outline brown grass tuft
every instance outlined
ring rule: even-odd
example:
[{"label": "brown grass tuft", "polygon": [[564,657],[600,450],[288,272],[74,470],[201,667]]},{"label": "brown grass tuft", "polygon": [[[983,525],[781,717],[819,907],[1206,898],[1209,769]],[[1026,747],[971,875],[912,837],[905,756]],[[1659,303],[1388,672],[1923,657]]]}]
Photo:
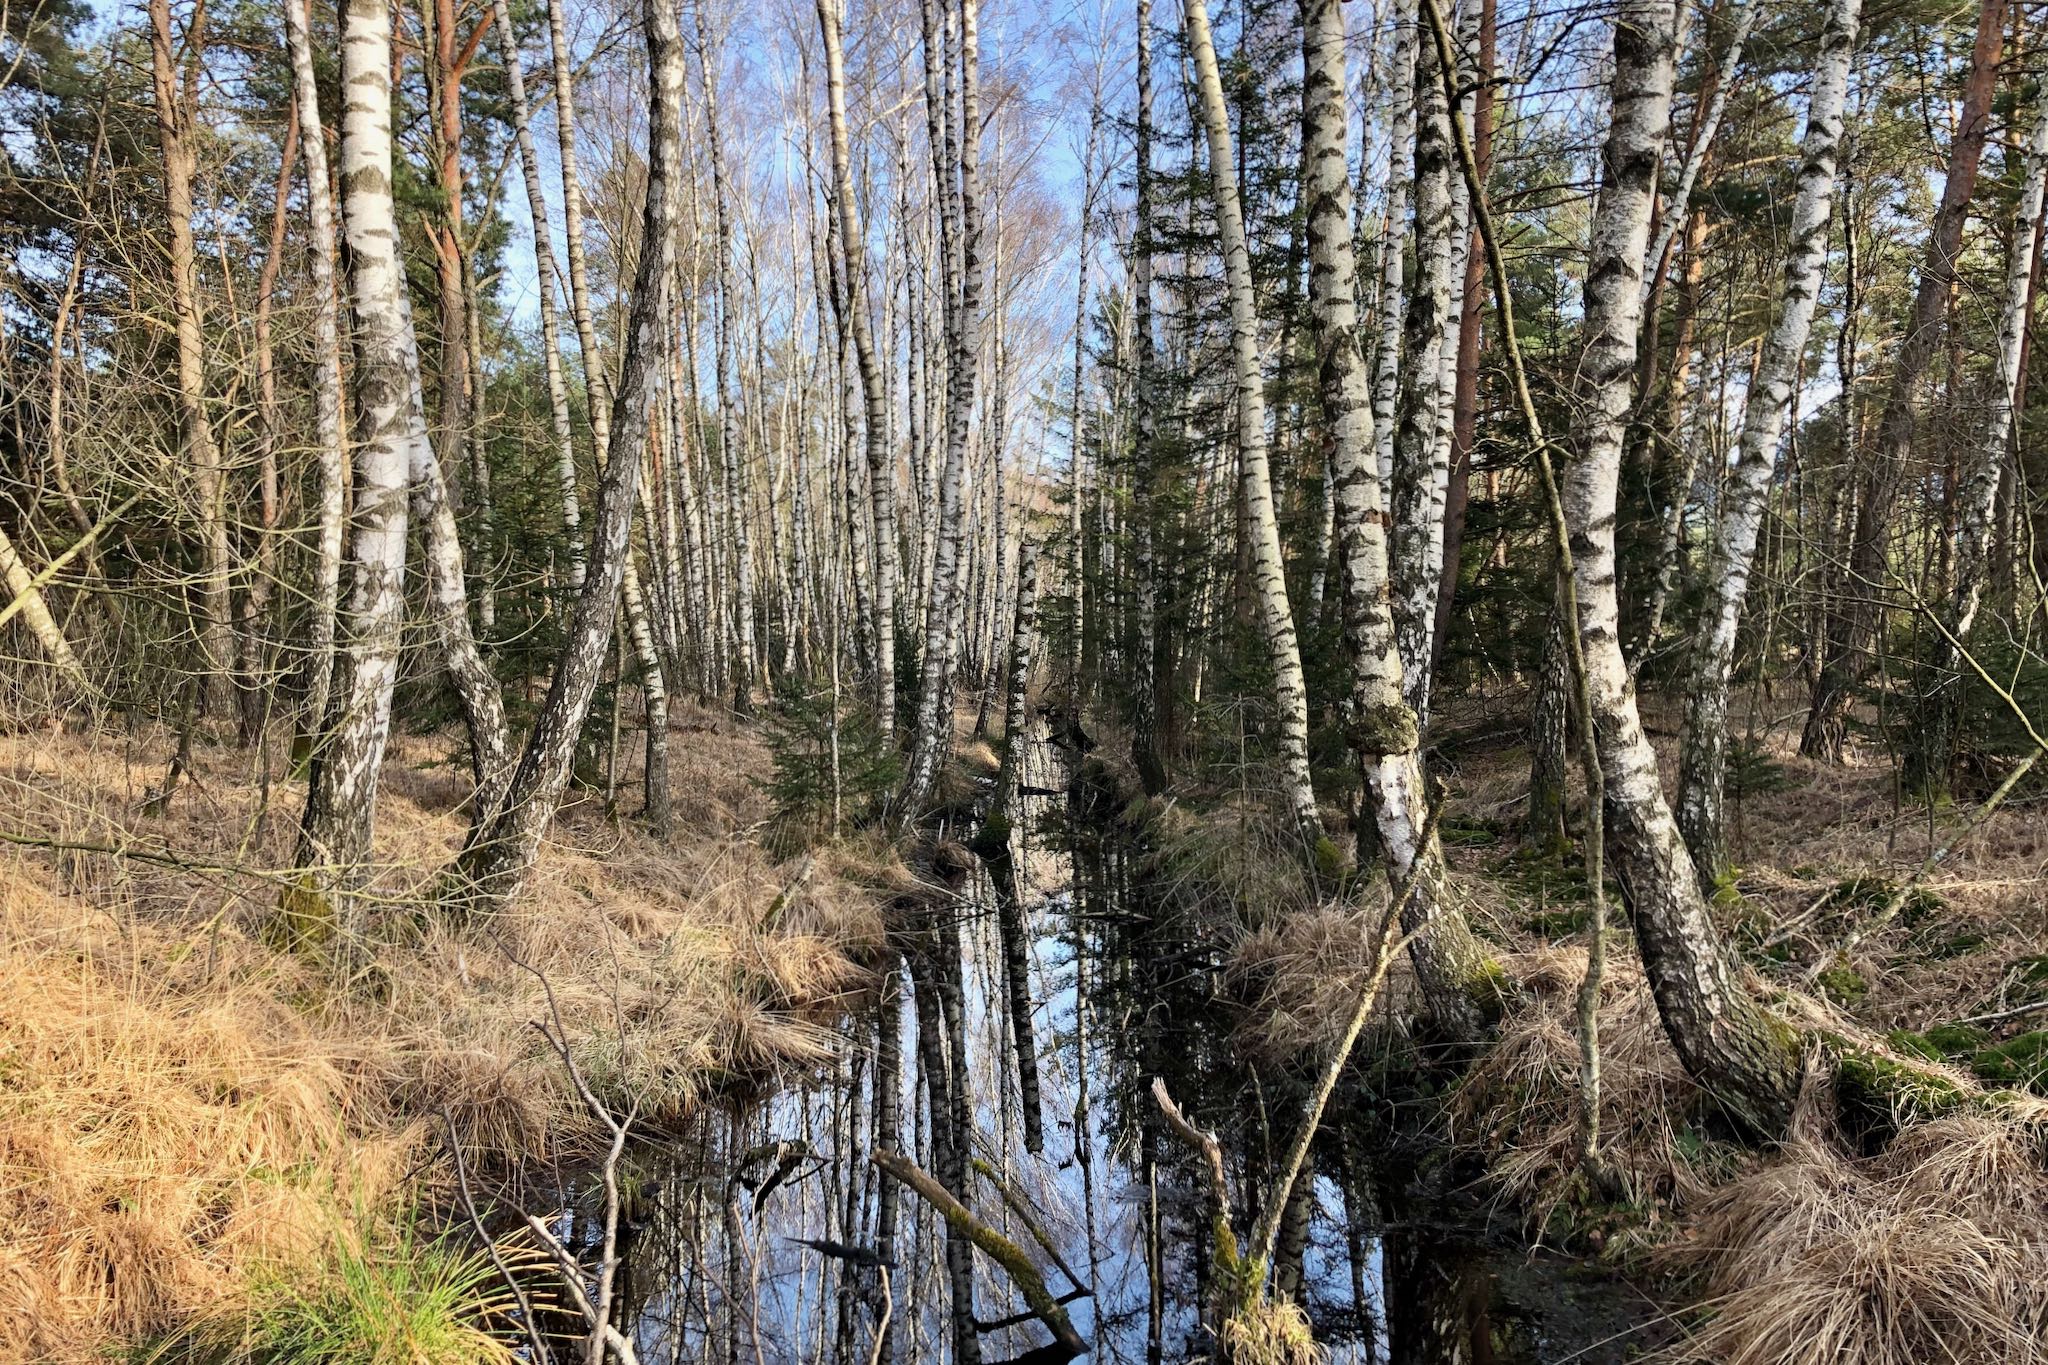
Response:
[{"label": "brown grass tuft", "polygon": [[[1545,948],[1510,956],[1503,965],[1532,998],[1504,1020],[1498,1038],[1466,1074],[1450,1105],[1454,1137],[1492,1154],[1491,1175],[1505,1195],[1539,1228],[1570,1194],[1577,1175],[1581,1084],[1574,996],[1585,968],[1585,950],[1576,948]],[[1670,1046],[1639,966],[1630,954],[1610,949],[1601,1002],[1602,1079],[1601,1096],[1602,1152],[1630,1203],[1686,1203],[1709,1188],[1718,1164],[1687,1124],[1702,1097]]]},{"label": "brown grass tuft", "polygon": [[2038,1234],[2048,1203],[2040,1129],[1982,1116],[1951,1117],[1910,1129],[1878,1157],[1856,1160],[1809,1141],[1793,1145],[1780,1158],[1734,1180],[1704,1199],[1687,1235],[1661,1253],[1665,1263],[1698,1276],[1706,1321],[1672,1358],[1723,1365],[1921,1365],[1929,1361],[2034,1363],[2048,1356],[2048,1257]]}]

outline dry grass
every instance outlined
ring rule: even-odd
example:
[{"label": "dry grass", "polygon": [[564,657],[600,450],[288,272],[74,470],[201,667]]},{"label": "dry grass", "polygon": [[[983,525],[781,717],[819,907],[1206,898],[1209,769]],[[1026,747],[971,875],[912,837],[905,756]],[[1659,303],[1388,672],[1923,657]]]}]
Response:
[{"label": "dry grass", "polygon": [[[1585,969],[1585,950],[1575,947],[1534,950],[1512,956],[1504,964],[1530,997],[1504,1021],[1498,1038],[1467,1073],[1449,1105],[1454,1139],[1491,1154],[1490,1174],[1504,1196],[1540,1228],[1573,1193],[1578,1172],[1581,1084],[1575,994]],[[1601,999],[1602,1084],[1601,1094],[1602,1153],[1629,1202],[1645,1207],[1683,1205],[1703,1194],[1726,1168],[1721,1153],[1704,1142],[1692,1126],[1703,1099],[1669,1045],[1638,963],[1618,945],[1611,946]]]},{"label": "dry grass", "polygon": [[683,1117],[718,1087],[829,1057],[834,1006],[865,983],[854,959],[880,939],[877,898],[839,873],[865,855],[825,853],[813,868],[774,865],[751,836],[768,809],[755,781],[769,766],[760,741],[722,717],[684,714],[672,743],[677,837],[666,843],[605,819],[598,799],[574,801],[557,821],[531,889],[503,919],[451,931],[419,912],[462,832],[463,771],[441,740],[404,736],[393,746],[377,820],[373,971],[366,989],[336,993],[323,964],[268,948],[263,933],[290,850],[299,791],[275,756],[265,810],[255,755],[205,744],[165,815],[142,813],[171,749],[169,736],[35,735],[0,736],[0,826],[11,834],[165,854],[185,867],[71,848],[0,851],[0,1221],[0,1359],[64,1358],[96,1345],[166,1332],[246,1291],[279,1256],[325,1256],[348,1213],[397,1199],[424,1137],[447,1121],[481,1168],[579,1149],[591,1139],[587,1120],[533,1022],[548,1017],[544,973],[585,1071],[605,1093],[637,1101],[647,1123]]},{"label": "dry grass", "polygon": [[1220,1359],[1232,1365],[1320,1365],[1329,1357],[1321,1345],[1316,1342],[1305,1310],[1292,1300],[1269,1300],[1262,1297],[1225,1319],[1219,1334]]},{"label": "dry grass", "polygon": [[1999,1362],[2022,1365],[2048,1356],[2048,1251],[2040,1239],[2048,1198],[2041,1129],[1980,1116],[1947,1118],[1909,1130],[1877,1158],[1851,1159],[1813,1141],[1796,1144],[1776,1160],[1736,1179],[1703,1201],[1685,1237],[1664,1251],[1667,1263],[1698,1275],[1708,1316],[1674,1358],[1725,1365],[1925,1365],[1929,1362]]}]

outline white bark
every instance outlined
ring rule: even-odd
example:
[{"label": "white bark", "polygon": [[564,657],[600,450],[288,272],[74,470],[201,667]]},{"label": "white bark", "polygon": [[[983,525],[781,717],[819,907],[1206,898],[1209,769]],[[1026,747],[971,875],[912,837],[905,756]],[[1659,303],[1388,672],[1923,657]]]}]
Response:
[{"label": "white bark", "polygon": [[1386,218],[1380,253],[1379,337],[1373,400],[1377,477],[1382,491],[1392,489],[1402,328],[1405,311],[1405,254],[1409,232],[1408,212],[1414,161],[1416,116],[1414,89],[1418,30],[1414,0],[1395,0],[1389,26],[1394,56],[1388,86],[1393,106],[1390,133]]},{"label": "white bark", "polygon": [[728,525],[733,561],[733,611],[737,637],[734,660],[735,705],[742,713],[751,710],[755,660],[754,589],[748,514],[749,495],[738,417],[738,386],[732,369],[739,290],[735,277],[731,198],[726,158],[718,115],[716,61],[704,0],[698,0],[695,10],[698,61],[712,174],[719,288],[718,326],[715,341],[715,372],[720,421],[720,453],[730,518]]},{"label": "white bark", "polygon": [[1832,0],[1827,12],[1802,146],[1803,158],[1784,265],[1779,317],[1768,337],[1750,386],[1738,457],[1723,485],[1718,526],[1707,570],[1688,691],[1676,818],[1701,877],[1710,885],[1726,875],[1728,861],[1722,818],[1729,684],[1738,626],[1787,414],[1816,307],[1825,259],[1848,83],[1862,0]]},{"label": "white bark", "polygon": [[1460,916],[1443,902],[1441,858],[1433,840],[1425,847],[1426,809],[1417,745],[1418,725],[1402,694],[1402,670],[1389,603],[1387,546],[1380,488],[1373,466],[1374,428],[1369,381],[1358,337],[1350,181],[1346,165],[1344,21],[1340,0],[1304,0],[1304,198],[1307,210],[1310,300],[1317,331],[1321,401],[1330,430],[1345,650],[1352,676],[1345,725],[1368,795],[1370,811],[1393,885],[1415,881],[1403,909],[1407,930],[1418,935],[1411,950],[1432,1009],[1447,1026],[1468,1036],[1483,1025],[1490,964]]},{"label": "white bark", "polygon": [[1699,117],[1686,160],[1675,187],[1662,208],[1661,226],[1646,254],[1646,271],[1642,286],[1646,300],[1656,286],[1656,274],[1689,215],[1691,197],[1723,117],[1749,33],[1763,4],[1763,0],[1744,0],[1726,53],[1719,63],[1720,78],[1705,110]]},{"label": "white bark", "polygon": [[318,734],[325,724],[333,669],[346,503],[346,466],[343,447],[341,346],[336,301],[334,265],[335,224],[330,196],[327,154],[310,39],[308,5],[285,0],[288,39],[294,75],[294,93],[307,186],[309,227],[308,257],[313,310],[312,325],[315,353],[314,393],[318,511],[314,577],[309,627],[306,732]]},{"label": "white bark", "polygon": [[825,51],[836,214],[847,310],[864,402],[864,433],[876,569],[874,584],[873,629],[877,721],[884,738],[893,737],[895,705],[895,604],[898,556],[895,504],[895,463],[888,439],[885,393],[871,324],[866,283],[868,254],[854,194],[846,100],[839,0],[816,0]]},{"label": "white bark", "polygon": [[493,0],[493,15],[508,86],[524,182],[534,231],[533,247],[536,264],[543,359],[556,449],[556,468],[570,584],[575,590],[580,588],[586,570],[570,404],[560,354],[561,347],[555,302],[555,264],[550,210],[546,200],[537,148],[530,127],[531,113],[520,54],[507,0]]},{"label": "white bark", "polygon": [[945,117],[949,104],[937,76],[951,71],[935,29],[930,0],[925,1],[927,117],[942,136],[936,170],[948,294],[945,456],[939,475],[935,541],[914,746],[898,808],[905,819],[916,818],[951,748],[953,687],[965,604],[962,546],[968,440],[975,401],[981,347],[982,243],[979,174],[980,115],[976,0],[961,0],[958,118]]},{"label": "white bark", "polygon": [[1274,676],[1274,703],[1283,794],[1297,830],[1311,843],[1322,837],[1308,759],[1307,697],[1286,583],[1268,464],[1264,379],[1252,273],[1238,189],[1228,106],[1220,79],[1205,0],[1185,0],[1186,30],[1208,150],[1208,159],[1232,321],[1232,350],[1236,373],[1239,463],[1253,599],[1267,643]]},{"label": "white bark", "polygon": [[1992,538],[1996,500],[2023,379],[2020,366],[2030,320],[2027,312],[2036,257],[2041,245],[2035,232],[2048,186],[2048,99],[2044,99],[2025,152],[2025,176],[2013,230],[2013,247],[2008,260],[1993,390],[1981,437],[1971,448],[1957,497],[1959,525],[1954,553],[1954,584],[1949,610],[1949,629],[1959,642],[1968,642],[1978,610]]},{"label": "white bark", "polygon": [[[388,735],[403,619],[411,448],[421,435],[413,418],[411,336],[392,191],[391,18],[387,0],[345,0],[341,14],[341,210],[349,265],[347,282],[355,351],[356,442],[353,453],[355,496],[348,551],[352,577],[346,616],[346,645],[339,660],[331,718],[314,749],[298,853],[306,889],[323,903],[305,906],[307,914],[332,915],[327,896],[360,882],[369,853],[380,766]],[[362,913],[352,897],[339,918],[345,931],[360,932]]]},{"label": "white bark", "polygon": [[0,531],[0,580],[7,588],[9,614],[19,614],[49,661],[76,684],[89,687],[89,683],[71,646],[49,609],[41,588],[4,531]]},{"label": "white bark", "polygon": [[1455,391],[1456,339],[1453,283],[1460,278],[1456,246],[1461,235],[1453,177],[1450,119],[1434,43],[1423,43],[1417,57],[1414,187],[1417,279],[1407,298],[1401,361],[1406,372],[1393,451],[1391,560],[1394,623],[1402,661],[1404,697],[1424,728],[1427,723],[1433,635],[1442,556],[1442,515],[1449,474],[1452,399]]},{"label": "white bark", "polygon": [[681,156],[680,121],[683,60],[675,10],[670,0],[645,0],[642,25],[648,45],[650,150],[640,254],[627,325],[627,339],[608,427],[611,437],[594,511],[591,556],[584,586],[576,600],[560,658],[530,738],[491,822],[471,832],[459,858],[461,899],[482,910],[502,908],[518,893],[534,863],[542,833],[553,816],[567,782],[577,742],[605,662],[625,576],[645,446],[670,319],[665,286],[675,262]]},{"label": "white bark", "polygon": [[1572,544],[1581,641],[1603,772],[1609,853],[1631,908],[1645,966],[1665,1027],[1688,1071],[1734,1115],[1761,1133],[1782,1132],[1798,1089],[1800,1063],[1793,1034],[1749,996],[1696,884],[1689,858],[1660,788],[1655,754],[1643,729],[1618,633],[1614,523],[1621,457],[1642,317],[1641,277],[1662,143],[1669,126],[1673,71],[1672,0],[1626,0],[1616,20],[1614,94],[1585,287],[1585,348],[1574,392],[1573,455],[1564,472],[1562,496]]}]

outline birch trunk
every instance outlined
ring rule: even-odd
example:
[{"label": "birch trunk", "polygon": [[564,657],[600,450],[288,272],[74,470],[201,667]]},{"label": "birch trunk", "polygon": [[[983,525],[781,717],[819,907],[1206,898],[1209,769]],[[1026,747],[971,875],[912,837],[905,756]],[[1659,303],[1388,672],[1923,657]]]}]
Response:
[{"label": "birch trunk", "polygon": [[1151,0],[1136,0],[1135,219],[1132,248],[1135,433],[1132,472],[1136,593],[1134,638],[1131,658],[1132,756],[1144,791],[1158,796],[1167,787],[1167,770],[1159,732],[1159,689],[1167,675],[1159,647],[1159,571],[1156,546],[1162,477],[1157,446],[1156,349],[1153,324],[1154,214],[1152,158],[1153,112]]},{"label": "birch trunk", "polygon": [[738,417],[738,389],[732,369],[738,289],[734,271],[733,231],[727,166],[718,114],[715,56],[703,0],[695,8],[698,61],[713,182],[719,303],[715,353],[715,374],[720,423],[720,453],[730,514],[729,531],[733,560],[733,610],[737,636],[734,663],[734,706],[743,714],[751,714],[755,664],[754,589],[748,518],[748,497]]},{"label": "birch trunk", "polygon": [[315,362],[313,379],[318,507],[314,578],[309,625],[307,700],[303,730],[317,735],[325,728],[333,669],[344,531],[346,465],[343,450],[341,349],[334,268],[334,222],[329,190],[328,161],[310,38],[309,1],[286,0],[285,7],[307,191],[309,226],[308,254]]},{"label": "birch trunk", "polygon": [[0,531],[0,579],[7,589],[9,614],[20,614],[49,662],[67,676],[72,683],[89,690],[91,685],[67,638],[53,616],[37,581],[4,531]]},{"label": "birch trunk", "polygon": [[1275,721],[1283,793],[1296,831],[1313,848],[1324,842],[1309,768],[1307,697],[1285,577],[1268,465],[1264,379],[1251,265],[1239,194],[1231,130],[1205,0],[1187,0],[1185,8],[1187,37],[1208,148],[1208,160],[1232,319],[1232,350],[1236,376],[1240,493],[1250,554],[1250,585],[1273,669]]},{"label": "birch trunk", "polygon": [[[149,0],[148,11],[155,116],[162,167],[174,312],[178,396],[184,464],[190,479],[203,566],[197,589],[201,684],[209,700],[223,697],[221,686],[234,662],[229,600],[232,555],[223,503],[222,460],[205,399],[203,322],[192,220],[196,154],[190,142],[193,113],[187,101],[191,83],[181,92],[169,0]],[[190,70],[197,70],[201,34],[187,34],[191,50],[184,56]]]},{"label": "birch trunk", "polygon": [[968,442],[980,360],[982,249],[979,173],[980,115],[977,0],[961,0],[959,12],[959,117],[947,117],[948,102],[935,77],[950,68],[929,0],[924,11],[928,116],[935,129],[943,125],[943,151],[935,171],[948,280],[948,353],[945,456],[939,479],[933,571],[922,658],[922,676],[912,753],[898,805],[903,819],[913,819],[927,800],[939,770],[951,752],[953,691],[964,605],[962,546]]},{"label": "birch trunk", "polygon": [[533,246],[538,280],[537,299],[542,338],[542,356],[556,448],[556,471],[570,587],[580,590],[586,571],[570,404],[561,359],[561,346],[555,299],[556,267],[550,211],[546,200],[537,148],[530,127],[531,114],[517,39],[506,0],[493,0],[493,11],[508,88],[527,199],[534,230]]},{"label": "birch trunk", "polygon": [[1581,641],[1604,778],[1608,850],[1633,914],[1644,963],[1664,1025],[1688,1071],[1736,1117],[1762,1134],[1784,1131],[1799,1087],[1801,1064],[1795,1034],[1749,995],[1698,888],[1683,842],[1660,788],[1655,755],[1643,730],[1618,635],[1614,523],[1622,448],[1642,315],[1641,281],[1661,146],[1670,121],[1674,12],[1671,0],[1627,0],[1615,23],[1612,111],[1585,289],[1585,349],[1574,388],[1573,457],[1565,469],[1562,496],[1571,536]]},{"label": "birch trunk", "polygon": [[847,307],[864,403],[864,434],[875,559],[873,630],[877,721],[884,739],[893,740],[895,715],[895,605],[898,559],[898,541],[895,508],[895,462],[889,442],[885,393],[871,322],[866,283],[868,255],[853,188],[839,0],[818,0],[817,9],[824,42],[837,226]]},{"label": "birch trunk", "polygon": [[405,352],[411,427],[407,437],[412,523],[422,531],[427,607],[437,633],[444,663],[457,694],[470,742],[474,793],[470,815],[475,828],[488,818],[510,769],[510,736],[498,683],[475,640],[469,618],[464,562],[454,508],[427,428],[416,335],[413,329],[409,295],[401,295],[400,301],[408,347]]},{"label": "birch trunk", "polygon": [[[555,77],[555,103],[563,184],[565,243],[569,260],[570,303],[585,373],[586,398],[595,450],[608,458],[613,445],[614,392],[596,334],[583,239],[584,204],[575,146],[575,93],[562,17],[562,0],[550,0],[548,8]],[[621,574],[629,630],[646,700],[646,815],[660,829],[667,820],[667,753],[666,686],[631,548],[630,513],[637,500],[639,472],[636,468]],[[584,580],[583,547],[579,542],[570,550],[572,583],[580,590]],[[628,434],[638,464],[648,425],[643,415],[640,432]],[[562,473],[563,455],[557,454],[558,479],[573,493],[574,468]],[[536,219],[536,236],[542,235],[547,222],[544,216]],[[669,278],[662,275],[653,288],[659,293]],[[540,289],[544,296],[552,286],[544,276]],[[634,302],[638,303],[641,283],[636,279]],[[659,364],[654,357],[643,357],[643,365]],[[564,503],[564,521],[569,519],[569,503]],[[530,196],[538,186],[529,181]]]},{"label": "birch trunk", "polygon": [[348,251],[347,283],[355,356],[354,508],[347,547],[352,573],[344,644],[335,669],[333,710],[314,748],[298,846],[301,884],[283,897],[286,923],[301,934],[319,938],[339,927],[351,946],[364,929],[363,905],[348,892],[365,880],[382,757],[387,743],[403,622],[411,451],[418,436],[413,418],[412,344],[392,187],[391,67],[392,31],[388,0],[345,0],[340,16],[342,111],[340,157],[342,228]]},{"label": "birch trunk", "polygon": [[1374,386],[1375,454],[1379,488],[1392,490],[1399,390],[1402,323],[1405,313],[1405,255],[1409,233],[1408,212],[1414,165],[1416,121],[1415,87],[1418,29],[1414,0],[1395,0],[1391,26],[1394,65],[1389,81],[1393,104],[1387,191],[1387,217],[1381,245],[1378,353]]},{"label": "birch trunk", "polygon": [[649,66],[649,161],[639,260],[632,293],[625,348],[608,425],[610,441],[594,513],[594,532],[587,576],[574,607],[559,661],[529,740],[492,820],[470,834],[459,857],[457,896],[478,910],[502,909],[515,897],[531,870],[542,834],[557,808],[607,652],[631,550],[630,535],[669,313],[666,286],[675,262],[681,156],[680,122],[683,57],[675,10],[669,0],[647,0],[642,10]]},{"label": "birch trunk", "polygon": [[1393,450],[1390,571],[1392,576],[1393,615],[1403,671],[1403,694],[1421,727],[1427,727],[1431,653],[1438,582],[1430,567],[1441,552],[1441,489],[1448,481],[1451,388],[1444,381],[1444,358],[1448,350],[1455,366],[1453,302],[1457,227],[1452,180],[1450,116],[1433,43],[1421,43],[1416,59],[1414,195],[1417,278],[1406,300],[1401,362],[1405,372]]},{"label": "birch trunk", "polygon": [[1351,182],[1347,172],[1345,25],[1340,0],[1305,0],[1302,7],[1304,80],[1303,135],[1310,302],[1316,329],[1320,399],[1331,431],[1344,643],[1352,679],[1345,726],[1368,796],[1368,805],[1392,884],[1415,884],[1404,904],[1404,928],[1416,936],[1410,950],[1433,1013],[1454,1036],[1474,1037],[1498,1011],[1500,973],[1445,895],[1441,855],[1432,835],[1428,840],[1416,717],[1402,696],[1402,670],[1390,607],[1385,521],[1373,456],[1375,446],[1370,384],[1358,338]]},{"label": "birch trunk", "polygon": [[1027,540],[1020,548],[1018,592],[1010,644],[1002,758],[989,814],[977,839],[977,852],[989,869],[996,896],[999,935],[1003,954],[1006,1002],[1017,1069],[1025,1148],[1036,1156],[1044,1145],[1042,1104],[1030,972],[1030,942],[1017,869],[1016,851],[1023,834],[1017,827],[1016,800],[1023,746],[1028,736],[1028,687],[1034,659],[1038,571],[1036,547]]},{"label": "birch trunk", "polygon": [[1785,423],[1816,307],[1825,258],[1848,83],[1862,0],[1831,0],[1821,38],[1783,273],[1780,311],[1751,382],[1737,461],[1723,483],[1719,522],[1707,569],[1686,699],[1676,818],[1704,886],[1718,886],[1731,874],[1722,802],[1726,760],[1729,684],[1738,627]]}]

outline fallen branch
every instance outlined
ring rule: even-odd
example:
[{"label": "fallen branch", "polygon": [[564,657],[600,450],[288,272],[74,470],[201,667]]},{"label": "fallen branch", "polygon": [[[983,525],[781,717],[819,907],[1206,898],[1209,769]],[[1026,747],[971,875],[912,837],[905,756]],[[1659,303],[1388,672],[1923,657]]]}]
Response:
[{"label": "fallen branch", "polygon": [[1052,1295],[1040,1271],[1017,1245],[982,1222],[946,1188],[901,1153],[878,1148],[870,1158],[879,1169],[915,1193],[1000,1266],[1024,1298],[1034,1317],[1052,1333],[1054,1343],[1031,1353],[1028,1359],[1048,1365],[1071,1360],[1088,1353],[1089,1345],[1076,1331],[1060,1299]]}]

